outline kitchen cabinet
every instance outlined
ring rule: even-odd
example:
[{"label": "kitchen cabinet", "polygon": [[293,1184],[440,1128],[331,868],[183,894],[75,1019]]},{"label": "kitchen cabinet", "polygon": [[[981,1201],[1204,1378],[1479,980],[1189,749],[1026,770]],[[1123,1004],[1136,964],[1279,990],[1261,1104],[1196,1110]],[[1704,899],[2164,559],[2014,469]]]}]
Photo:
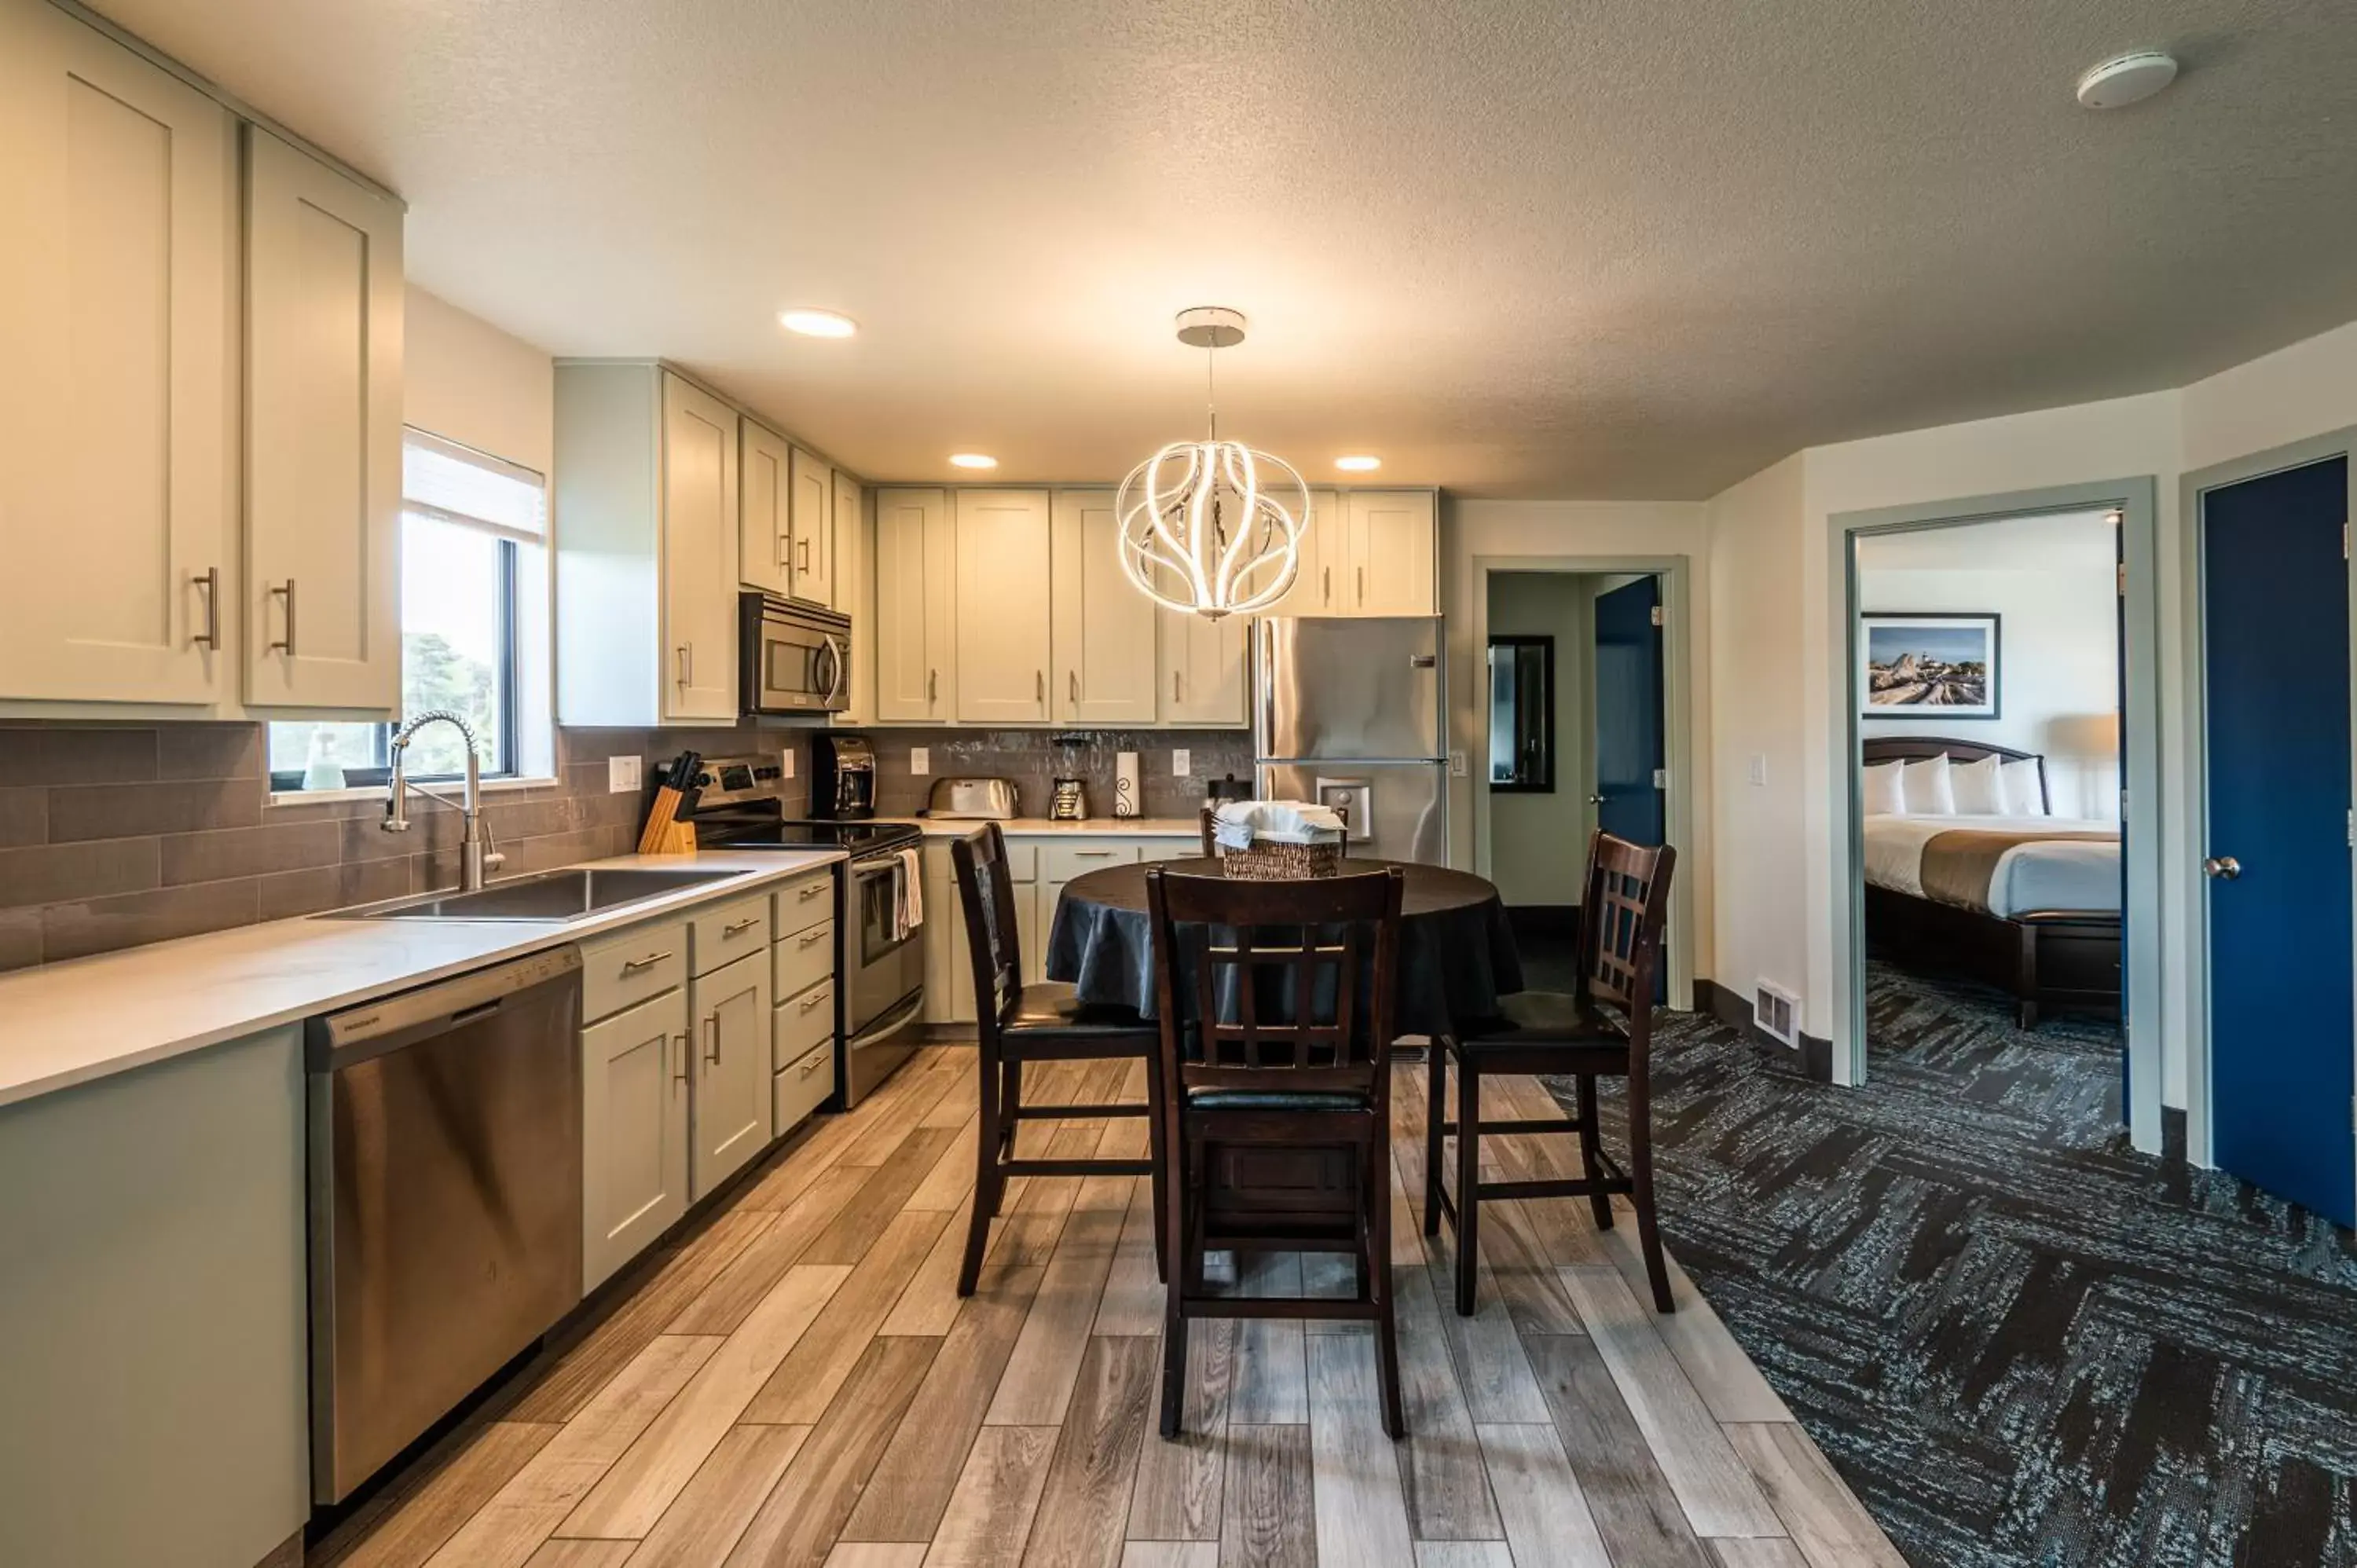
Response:
[{"label": "kitchen cabinet", "polygon": [[790,507],[792,448],[786,439],[750,419],[741,420],[739,471],[739,578],[745,585],[783,596],[792,592],[793,538]]},{"label": "kitchen cabinet", "polygon": [[737,584],[738,489],[738,417],[729,406],[679,378],[666,374],[662,400],[662,561],[664,638],[671,661],[663,718],[733,722],[738,714]]},{"label": "kitchen cabinet", "polygon": [[955,527],[947,490],[940,489],[888,489],[876,491],[874,540],[876,716],[879,721],[948,721],[956,712],[957,557]]},{"label": "kitchen cabinet", "polygon": [[590,1026],[582,1032],[584,1199],[583,1287],[591,1291],[649,1246],[685,1213],[689,1197],[689,1055],[692,1044],[686,994],[676,988]]},{"label": "kitchen cabinet", "polygon": [[766,946],[694,980],[690,983],[692,1115],[691,1198],[702,1197],[759,1155],[770,1140],[772,1121],[770,961]]},{"label": "kitchen cabinet", "polygon": [[0,579],[0,698],[199,703],[227,697],[241,575],[231,520],[234,371],[228,298],[234,273],[234,124],[221,105],[81,23],[44,4],[0,4],[0,230],[13,238],[0,252],[0,361],[9,368],[0,410],[0,546],[11,567]]},{"label": "kitchen cabinet", "polygon": [[253,125],[246,126],[245,261],[245,700],[250,703],[396,714],[401,705],[400,529],[402,470],[403,241],[401,207]]},{"label": "kitchen cabinet", "polygon": [[1351,490],[1343,495],[1342,514],[1345,558],[1333,575],[1338,603],[1334,613],[1360,616],[1417,616],[1437,614],[1437,494],[1427,490]]},{"label": "kitchen cabinet", "polygon": [[[1329,488],[1311,490],[1310,521],[1298,545],[1297,579],[1286,596],[1261,614],[1286,617],[1339,614],[1334,596],[1335,561],[1347,559],[1347,551],[1338,544],[1345,529],[1340,491]],[[1346,564],[1342,572],[1347,582],[1348,571]]]},{"label": "kitchen cabinet", "polygon": [[834,471],[826,463],[797,446],[791,453],[791,519],[793,542],[793,596],[834,607]]},{"label": "kitchen cabinet", "polygon": [[966,489],[953,497],[958,614],[956,637],[957,697],[954,713],[962,722],[984,724],[1039,724],[1050,718],[1046,675],[1051,658],[1049,496],[1044,489]]},{"label": "kitchen cabinet", "polygon": [[1164,725],[1191,727],[1237,727],[1247,723],[1247,649],[1250,618],[1233,615],[1212,620],[1189,611],[1157,610],[1160,621],[1161,716]]},{"label": "kitchen cabinet", "polygon": [[867,521],[865,489],[856,478],[838,468],[834,473],[834,607],[851,616],[852,663],[847,693],[848,708],[834,716],[836,725],[859,725],[873,723],[875,712],[875,606],[872,532]]},{"label": "kitchen cabinet", "polygon": [[1112,489],[1069,489],[1054,493],[1051,516],[1051,699],[1055,722],[1071,725],[1151,725],[1157,721],[1157,621],[1121,565],[1119,519]]},{"label": "kitchen cabinet", "polygon": [[1052,931],[1055,912],[1066,885],[1075,877],[1103,867],[1137,863],[1142,846],[1138,841],[1115,839],[1092,832],[1039,840],[1039,868],[1034,886],[1018,889],[1018,912],[1029,912],[1032,935],[1027,933],[1023,950],[1027,979],[1045,979],[1045,941]]},{"label": "kitchen cabinet", "polygon": [[920,940],[923,966],[923,1020],[933,1024],[972,1024],[976,1018],[964,921],[948,839],[929,837],[920,849],[920,871],[925,917]]}]

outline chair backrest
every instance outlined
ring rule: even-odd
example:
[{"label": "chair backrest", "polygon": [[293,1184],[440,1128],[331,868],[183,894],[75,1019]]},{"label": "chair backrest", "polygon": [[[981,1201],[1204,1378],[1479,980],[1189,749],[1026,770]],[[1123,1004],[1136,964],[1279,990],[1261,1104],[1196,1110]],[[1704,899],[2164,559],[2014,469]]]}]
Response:
[{"label": "chair backrest", "polygon": [[997,822],[990,822],[978,831],[952,843],[951,853],[968,938],[978,1027],[993,1036],[1021,990],[1021,967],[1015,890],[1006,862],[1003,833]]},{"label": "chair backrest", "polygon": [[1166,1087],[1366,1091],[1381,1097],[1387,1085],[1404,877],[1396,865],[1364,874],[1281,881],[1254,881],[1147,871],[1147,882]]},{"label": "chair backrest", "polygon": [[1618,1006],[1628,1015],[1632,1036],[1649,1029],[1661,938],[1676,857],[1673,847],[1642,847],[1598,830],[1592,835],[1579,923],[1577,994]]},{"label": "chair backrest", "polygon": [[1215,836],[1216,808],[1209,803],[1200,807],[1200,850],[1203,858],[1216,858],[1218,853]]}]

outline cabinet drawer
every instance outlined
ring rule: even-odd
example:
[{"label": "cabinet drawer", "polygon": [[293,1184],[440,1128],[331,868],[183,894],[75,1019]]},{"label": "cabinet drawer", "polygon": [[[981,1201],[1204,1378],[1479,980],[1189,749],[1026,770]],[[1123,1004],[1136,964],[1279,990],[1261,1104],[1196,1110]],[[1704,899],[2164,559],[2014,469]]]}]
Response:
[{"label": "cabinet drawer", "polygon": [[1018,884],[1028,884],[1037,881],[1040,846],[1037,841],[1017,839],[1006,841],[1005,849],[1010,881]]},{"label": "cabinet drawer", "polygon": [[831,865],[777,888],[772,895],[774,905],[774,932],[780,941],[834,915],[834,874]]},{"label": "cabinet drawer", "polygon": [[686,922],[675,921],[644,926],[583,945],[583,1019],[592,1023],[683,983],[688,974],[689,931]]},{"label": "cabinet drawer", "polygon": [[1099,842],[1092,839],[1085,843],[1051,843],[1044,845],[1041,859],[1041,879],[1050,883],[1061,883],[1089,872],[1114,865],[1134,864],[1138,860],[1138,846],[1135,841]]},{"label": "cabinet drawer", "polygon": [[1146,863],[1200,858],[1202,852],[1200,839],[1178,839],[1162,838],[1140,841],[1138,859]]},{"label": "cabinet drawer", "polygon": [[766,893],[726,904],[693,917],[693,973],[701,976],[739,958],[760,950],[770,942],[770,898]]},{"label": "cabinet drawer", "polygon": [[774,1060],[780,1065],[794,1061],[823,1044],[832,1043],[835,1032],[834,983],[830,978],[776,1005],[772,1035]]},{"label": "cabinet drawer", "polygon": [[835,1082],[835,1053],[832,1038],[773,1075],[773,1126],[778,1136],[785,1133],[810,1114],[833,1093]]},{"label": "cabinet drawer", "polygon": [[771,950],[773,957],[772,995],[788,998],[820,982],[832,978],[835,972],[835,923],[831,919],[775,941]]}]

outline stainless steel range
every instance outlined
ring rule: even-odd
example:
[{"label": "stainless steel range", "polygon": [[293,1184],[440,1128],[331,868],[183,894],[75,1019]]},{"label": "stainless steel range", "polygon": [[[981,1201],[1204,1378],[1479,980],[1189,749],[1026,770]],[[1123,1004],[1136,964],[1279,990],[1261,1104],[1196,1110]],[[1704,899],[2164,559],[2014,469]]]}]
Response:
[{"label": "stainless steel range", "polygon": [[845,1109],[856,1104],[916,1050],[909,1030],[921,1011],[923,966],[919,928],[909,920],[922,832],[909,822],[785,818],[781,798],[782,768],[774,755],[707,759],[699,777],[693,815],[700,846],[736,850],[840,848],[852,858],[838,869],[836,897],[838,1081]]}]

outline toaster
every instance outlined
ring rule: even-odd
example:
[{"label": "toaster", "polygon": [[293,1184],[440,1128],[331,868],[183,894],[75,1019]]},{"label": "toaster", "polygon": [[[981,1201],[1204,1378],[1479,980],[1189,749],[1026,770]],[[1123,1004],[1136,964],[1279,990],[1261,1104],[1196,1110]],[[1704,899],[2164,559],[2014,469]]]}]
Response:
[{"label": "toaster", "polygon": [[938,819],[1008,820],[1017,817],[1018,791],[1013,780],[997,778],[943,778],[935,781],[931,791],[927,816]]}]

